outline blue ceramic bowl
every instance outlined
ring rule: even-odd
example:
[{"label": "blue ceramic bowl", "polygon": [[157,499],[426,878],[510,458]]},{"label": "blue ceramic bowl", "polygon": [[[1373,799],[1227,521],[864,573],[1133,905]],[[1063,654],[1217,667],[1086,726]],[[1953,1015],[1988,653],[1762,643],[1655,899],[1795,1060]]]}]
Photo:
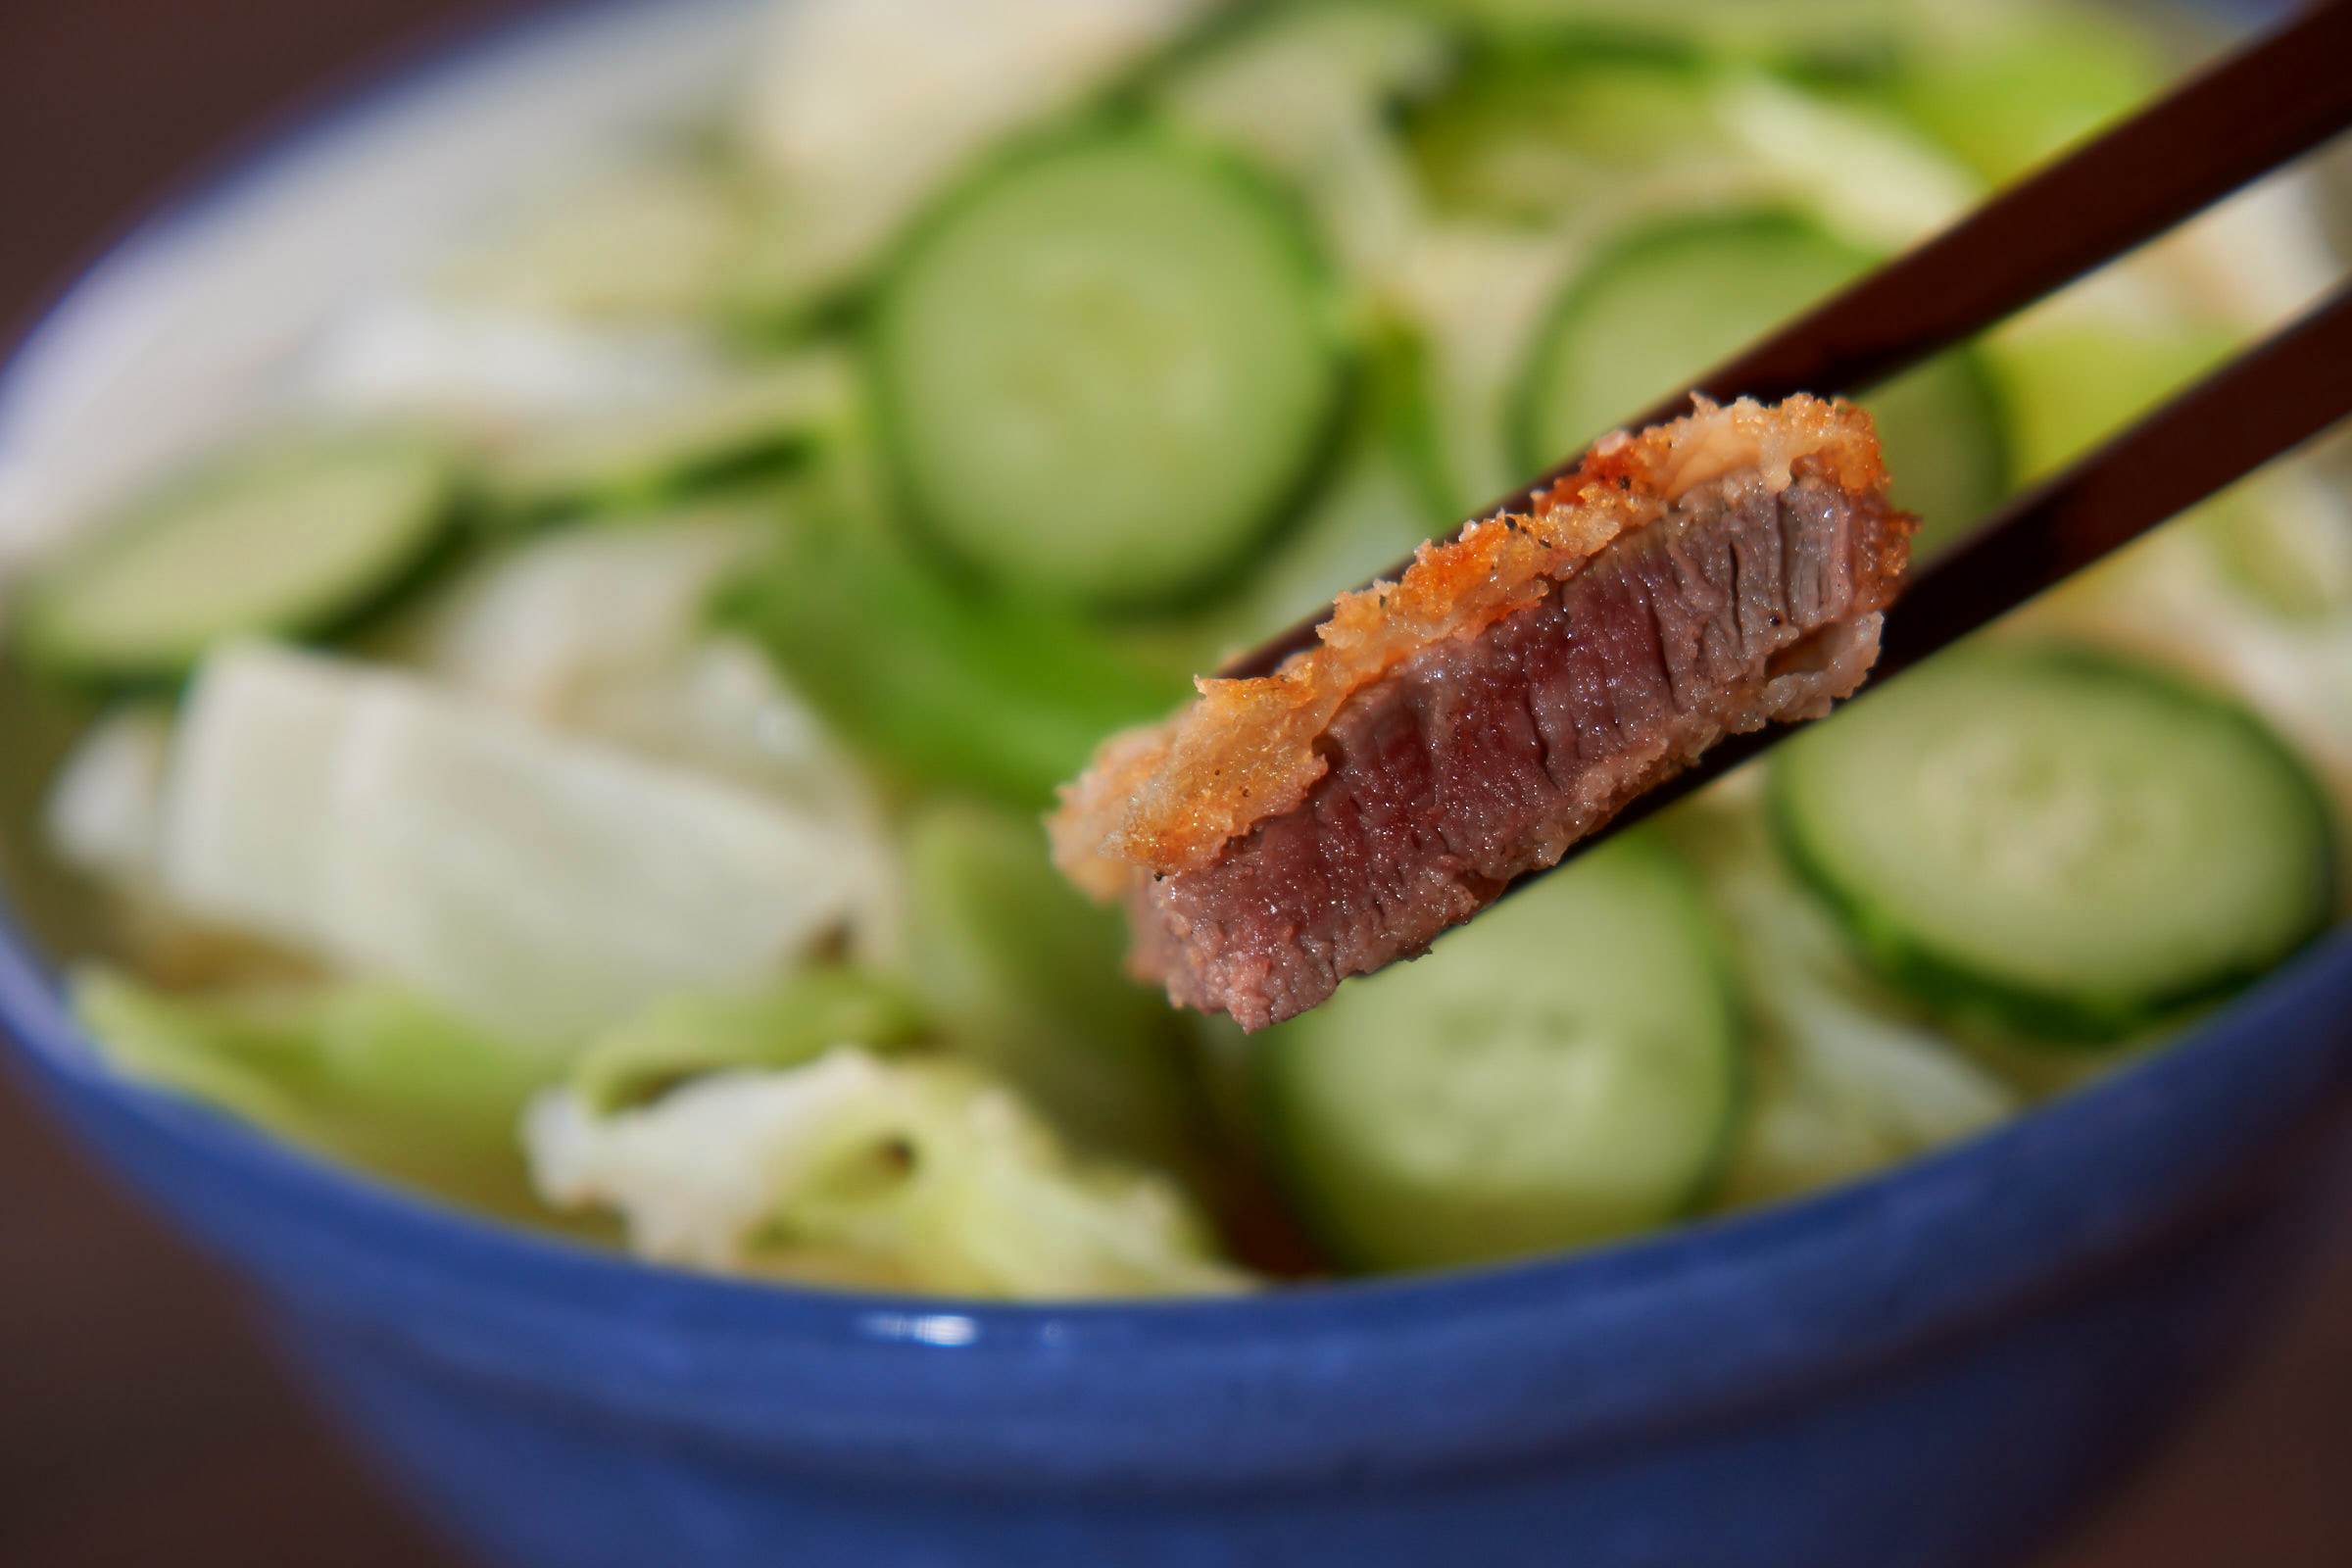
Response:
[{"label": "blue ceramic bowl", "polygon": [[2272,978],[2186,1043],[1964,1147],[1826,1197],[1560,1260],[1398,1282],[1298,1289],[1252,1300],[1023,1308],[786,1290],[666,1272],[464,1217],[326,1168],[197,1106],[122,1084],[99,1067],[22,943],[0,942],[0,1009],[37,1085],[108,1164],[256,1283],[323,1394],[428,1506],[502,1561],[544,1568],[811,1564],[1530,1564],[1944,1568],[2010,1561],[2149,1443],[2256,1329],[2315,1237],[2325,1135],[2352,1079],[2352,941],[2339,937]]},{"label": "blue ceramic bowl", "polygon": [[[324,1397],[458,1536],[528,1568],[837,1564],[1544,1564],[1958,1568],[2012,1560],[2144,1447],[2257,1328],[2314,1241],[2328,1134],[2352,1082],[2352,936],[2334,935],[2158,1057],[1892,1175],[1796,1203],[1548,1262],[1211,1302],[1020,1308],[772,1288],[668,1272],[470,1218],[328,1168],[204,1109],[110,1077],[76,1032],[32,943],[0,925],[0,1025],[28,1078],[116,1172],[251,1280]],[[287,215],[413,166],[393,155],[463,108],[526,102],[533,72],[578,78],[590,59],[692,74],[662,40],[741,14],[731,0],[567,14],[407,85],[136,239],[74,293],[10,372],[0,436],[70,438],[79,409],[126,429],[108,385],[233,384],[221,346],[137,331],[233,274],[236,247]],[[388,248],[338,241],[280,280],[268,322],[333,296]]]}]

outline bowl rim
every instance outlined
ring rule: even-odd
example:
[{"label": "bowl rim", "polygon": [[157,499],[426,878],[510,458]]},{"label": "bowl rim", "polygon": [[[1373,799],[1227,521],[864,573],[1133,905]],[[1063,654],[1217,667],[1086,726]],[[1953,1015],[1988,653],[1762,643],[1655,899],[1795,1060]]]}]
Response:
[{"label": "bowl rim", "polygon": [[[549,1282],[588,1305],[666,1300],[673,1316],[709,1318],[841,1342],[900,1344],[924,1351],[980,1347],[1064,1348],[1072,1334],[1130,1349],[1205,1339],[1285,1339],[1323,1332],[1340,1320],[1360,1329],[1434,1316],[1471,1320],[1569,1298],[1643,1289],[1733,1257],[1759,1266],[1873,1224],[1890,1210],[1928,1205],[1971,1166],[2023,1157],[2128,1097],[2159,1093],[2230,1046],[2230,1021],[2352,974],[2352,924],[2340,923],[2231,1002],[2148,1056],[2037,1103],[1982,1133],[1815,1193],[1568,1252],[1414,1274],[1316,1280],[1232,1297],[1018,1302],[818,1287],[674,1268],[500,1219],[350,1169],[196,1102],[114,1074],[73,1018],[57,972],[25,934],[0,892],[0,1040],[18,1075],[99,1097],[157,1136],[262,1184],[298,1190],[347,1230],[399,1239],[410,1253],[442,1255],[450,1272],[492,1265],[515,1283]],[[567,34],[639,14],[663,0],[554,0],[519,14],[440,26],[354,71],[337,72],[201,159],[90,250],[12,343],[0,344],[0,430],[27,398],[23,385],[64,321],[138,259],[160,252],[323,142],[475,74],[504,69]]]}]

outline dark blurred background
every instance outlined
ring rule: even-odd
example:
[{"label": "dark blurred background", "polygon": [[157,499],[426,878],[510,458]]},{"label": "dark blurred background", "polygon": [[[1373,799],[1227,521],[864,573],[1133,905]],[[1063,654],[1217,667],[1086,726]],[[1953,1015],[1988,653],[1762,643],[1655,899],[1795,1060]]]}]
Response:
[{"label": "dark blurred background", "polygon": [[[86,1171],[11,1081],[0,1076],[0,1562],[9,1568],[318,1564],[349,1568],[426,1568],[457,1564],[313,1417],[251,1331],[233,1289]],[[0,0],[0,350],[14,345],[56,293],[142,210],[385,66],[522,8],[468,0]],[[2352,1563],[2352,1222],[2331,1269],[2190,1433],[2038,1568],[2314,1568]]]}]

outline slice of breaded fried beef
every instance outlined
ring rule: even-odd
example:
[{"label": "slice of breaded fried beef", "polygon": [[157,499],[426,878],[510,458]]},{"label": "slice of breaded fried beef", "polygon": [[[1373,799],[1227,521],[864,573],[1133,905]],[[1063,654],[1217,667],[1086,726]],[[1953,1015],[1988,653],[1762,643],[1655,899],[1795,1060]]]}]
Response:
[{"label": "slice of breaded fried beef", "polygon": [[1263,679],[1200,681],[1200,698],[1166,722],[1109,740],[1050,820],[1057,864],[1097,898],[1127,900],[1134,935],[1130,965],[1183,1005],[1227,1012],[1252,1031],[1320,1004],[1345,979],[1414,955],[1728,734],[1820,714],[1860,684],[1877,655],[1880,618],[1904,571],[1914,519],[1890,507],[1871,420],[1849,406],[1798,396],[1769,410],[1745,401],[1604,442],[1529,511],[1472,522],[1454,540],[1425,545],[1400,580],[1342,597],[1310,648]]}]

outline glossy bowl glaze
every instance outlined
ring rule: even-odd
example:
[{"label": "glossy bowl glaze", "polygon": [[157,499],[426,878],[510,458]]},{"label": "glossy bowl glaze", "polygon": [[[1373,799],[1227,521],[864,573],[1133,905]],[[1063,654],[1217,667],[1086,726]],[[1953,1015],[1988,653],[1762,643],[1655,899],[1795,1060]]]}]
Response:
[{"label": "glossy bowl glaze", "polygon": [[[328,1168],[207,1110],[109,1076],[73,1026],[32,938],[0,922],[0,1024],[21,1069],[110,1168],[250,1279],[317,1388],[429,1510],[498,1559],[524,1568],[837,1564],[1528,1564],[1947,1568],[2011,1561],[2152,1441],[2257,1329],[2314,1242],[2338,1109],[2352,1089],[2352,936],[2337,933],[2160,1055],[1944,1153],[1829,1195],[1553,1261],[1210,1302],[1023,1308],[795,1290],[671,1273],[468,1217]],[[0,382],[0,491],[12,452],[101,450],[115,431],[132,448],[83,470],[94,489],[203,435],[190,397],[214,416],[326,311],[392,273],[414,232],[440,233],[555,156],[688,99],[722,70],[747,12],[736,0],[675,0],[563,13],[394,87],[135,236],[69,298]],[[501,113],[528,121],[512,147],[452,131]]]}]

